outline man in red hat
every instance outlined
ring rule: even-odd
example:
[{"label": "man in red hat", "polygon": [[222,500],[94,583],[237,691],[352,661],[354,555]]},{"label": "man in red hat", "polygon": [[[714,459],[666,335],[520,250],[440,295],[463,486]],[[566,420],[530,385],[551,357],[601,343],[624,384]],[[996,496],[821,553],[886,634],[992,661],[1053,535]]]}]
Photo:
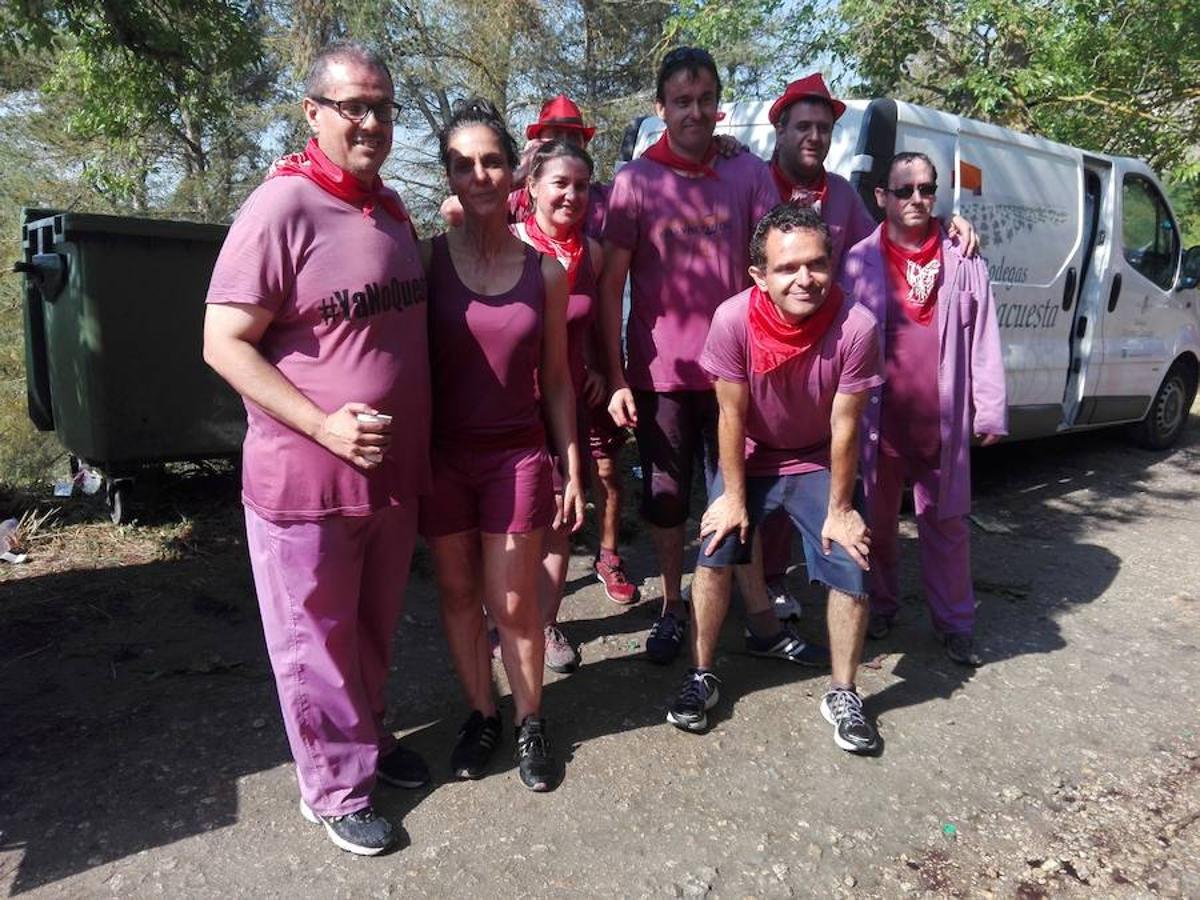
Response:
[{"label": "man in red hat", "polygon": [[[826,171],[824,164],[830,149],[834,124],[846,110],[846,104],[831,95],[820,73],[813,73],[790,83],[770,107],[768,117],[776,132],[775,150],[770,162],[771,172],[782,200],[814,208],[828,227],[832,244],[831,263],[835,280],[847,251],[877,228],[874,218],[853,186],[838,174]],[[788,590],[786,572],[790,561],[793,530],[784,515],[777,515],[765,522],[762,531],[764,572],[773,608],[780,620],[800,617],[800,603]],[[974,256],[977,250],[976,234],[968,221],[954,215],[949,230],[951,235],[959,234],[965,255]],[[751,623],[755,621],[750,603]]]}]

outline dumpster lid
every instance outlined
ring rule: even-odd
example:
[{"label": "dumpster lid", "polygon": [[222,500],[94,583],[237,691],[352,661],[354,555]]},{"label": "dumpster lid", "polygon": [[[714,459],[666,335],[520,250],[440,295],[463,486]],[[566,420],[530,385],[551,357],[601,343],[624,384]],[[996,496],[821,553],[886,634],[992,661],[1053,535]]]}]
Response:
[{"label": "dumpster lid", "polygon": [[142,238],[209,241],[223,241],[229,226],[181,221],[82,213],[60,213],[41,220],[26,222],[28,228],[52,227],[56,240],[70,240],[79,235],[107,235]]}]

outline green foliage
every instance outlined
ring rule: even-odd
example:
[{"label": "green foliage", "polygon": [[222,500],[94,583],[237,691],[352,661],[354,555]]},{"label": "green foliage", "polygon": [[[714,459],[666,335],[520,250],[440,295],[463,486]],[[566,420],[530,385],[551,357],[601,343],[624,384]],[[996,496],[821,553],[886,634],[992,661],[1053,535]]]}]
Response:
[{"label": "green foliage", "polygon": [[1200,144],[1200,5],[1190,0],[858,0],[840,0],[840,22],[826,33],[826,46],[851,60],[857,79],[856,92],[869,96],[892,96],[1035,133],[1094,151],[1142,158],[1176,184],[1175,196],[1194,208],[1200,189],[1196,149]]}]

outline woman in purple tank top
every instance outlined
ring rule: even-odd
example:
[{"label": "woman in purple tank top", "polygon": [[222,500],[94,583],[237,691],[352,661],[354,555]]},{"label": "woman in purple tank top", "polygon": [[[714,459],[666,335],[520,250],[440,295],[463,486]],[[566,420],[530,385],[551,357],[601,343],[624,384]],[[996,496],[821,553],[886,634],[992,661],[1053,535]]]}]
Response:
[{"label": "woman in purple tank top", "polygon": [[[541,713],[544,631],[536,592],[546,526],[578,528],[583,516],[578,442],[566,336],[567,284],[562,266],[522,243],[508,231],[507,206],[517,149],[494,105],[478,98],[458,102],[440,138],[440,151],[450,188],[463,205],[463,225],[421,246],[429,287],[430,351],[433,393],[433,494],[422,502],[421,527],[433,556],[443,622],[454,665],[471,709],[451,756],[452,771],[460,778],[483,777],[502,731],[491,678],[491,653],[485,625],[484,608],[497,626],[502,657],[515,705],[517,760],[521,779],[530,790],[550,790],[560,778]],[[544,422],[567,470],[562,499],[555,504]]]},{"label": "woman in purple tank top", "polygon": [[[593,163],[587,152],[573,142],[550,140],[540,146],[530,158],[527,192],[531,208],[526,218],[511,227],[514,233],[532,247],[556,260],[566,269],[569,294],[567,312],[568,361],[575,397],[580,447],[588,446],[588,409],[605,396],[603,377],[586,363],[585,349],[595,317],[597,275],[603,260],[600,243],[584,233]],[[579,655],[558,626],[558,613],[561,606],[570,552],[570,533],[564,526],[547,530],[538,597],[545,626],[545,666],[559,673],[571,672],[579,665]],[[563,461],[554,459],[555,495],[563,492]]]}]

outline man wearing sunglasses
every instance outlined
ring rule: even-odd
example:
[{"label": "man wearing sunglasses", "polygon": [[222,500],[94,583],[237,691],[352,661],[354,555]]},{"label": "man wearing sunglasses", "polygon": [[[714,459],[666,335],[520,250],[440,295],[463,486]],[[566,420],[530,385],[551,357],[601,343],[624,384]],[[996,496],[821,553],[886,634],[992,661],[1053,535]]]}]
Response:
[{"label": "man wearing sunglasses", "polygon": [[430,382],[424,280],[411,222],[397,193],[384,187],[378,174],[390,151],[397,110],[390,73],[380,56],[358,44],[342,42],[318,53],[306,80],[303,113],[313,136],[304,151],[282,158],[240,209],[219,256],[209,288],[204,337],[204,358],[245,400],[249,425],[243,453],[243,486],[248,550],[287,737],[295,760],[302,815],[323,828],[334,845],[359,855],[375,855],[394,844],[398,831],[371,807],[376,781],[412,789],[430,780],[426,764],[384,728],[385,692],[394,628],[402,603],[416,531],[417,497],[429,489]]},{"label": "man wearing sunglasses", "polygon": [[969,532],[965,517],[970,505],[970,447],[972,433],[988,446],[1007,433],[1006,392],[998,323],[985,259],[967,258],[932,216],[938,187],[936,167],[924,153],[900,153],[891,160],[885,184],[875,189],[876,204],[884,211],[885,221],[847,254],[842,276],[843,287],[877,317],[884,354],[886,383],[872,393],[864,415],[862,465],[871,534],[871,614],[867,633],[877,639],[888,635],[898,610],[899,583],[898,512],[906,479],[913,484],[922,580],[931,617],[951,661],[973,667],[982,663],[974,647],[975,604],[970,571]]}]

